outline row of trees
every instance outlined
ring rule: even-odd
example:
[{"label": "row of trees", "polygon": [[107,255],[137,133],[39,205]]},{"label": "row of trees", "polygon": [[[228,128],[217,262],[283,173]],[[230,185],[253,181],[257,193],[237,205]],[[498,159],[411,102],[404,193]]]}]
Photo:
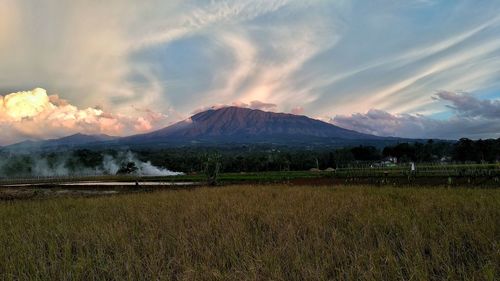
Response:
[{"label": "row of trees", "polygon": [[431,140],[424,144],[419,142],[415,143],[403,143],[393,146],[388,146],[383,149],[382,156],[390,156],[397,157],[400,161],[431,162],[435,162],[440,161],[444,158],[448,161],[460,163],[470,162],[479,163],[487,162],[492,163],[500,161],[500,139],[477,140],[476,141],[465,138],[463,138],[456,142],[435,142]]},{"label": "row of trees", "polygon": [[[144,149],[133,151],[139,160],[145,162],[150,161],[154,166],[165,167],[173,171],[192,172],[206,172],[207,162],[211,155],[217,154],[217,162],[221,164],[216,170],[223,172],[247,172],[270,171],[321,169],[341,167],[354,164],[367,164],[379,162],[388,157],[397,157],[399,162],[439,162],[443,161],[458,162],[496,162],[500,160],[500,139],[475,141],[467,139],[461,139],[455,142],[434,141],[430,140],[424,143],[402,143],[381,149],[371,146],[360,146],[338,149],[309,149],[288,147],[252,146],[239,146],[211,148],[207,147],[192,147],[157,149]],[[113,150],[101,150],[79,149],[68,152],[50,152],[37,154],[23,155],[0,152],[0,174],[29,173],[32,168],[41,169],[48,167],[55,169],[61,168],[70,172],[102,166],[106,155],[116,157],[124,153]]]},{"label": "row of trees", "polygon": [[477,163],[486,162],[493,163],[500,160],[500,139],[492,140],[481,140],[475,141],[467,139],[461,139],[456,142],[430,140],[426,142],[404,143],[385,147],[381,149],[371,146],[359,146],[337,149],[301,149],[289,147],[252,147],[204,148],[182,148],[155,150],[147,150],[135,151],[143,161],[151,161],[154,165],[167,167],[174,170],[188,172],[194,172],[203,171],[207,155],[216,151],[220,154],[221,170],[225,172],[247,172],[293,170],[307,170],[313,168],[325,169],[329,167],[333,168],[362,163],[368,164],[381,161],[388,157],[396,157],[399,162],[415,162],[424,163],[438,162]]},{"label": "row of trees", "polygon": [[[334,168],[356,163],[372,163],[381,161],[388,157],[396,157],[399,162],[410,162],[429,163],[433,162],[478,163],[486,162],[491,163],[500,161],[500,139],[479,140],[475,141],[464,138],[456,142],[446,141],[436,141],[430,140],[426,142],[404,143],[385,147],[381,149],[371,146],[359,146],[337,149],[324,149],[318,148],[309,150],[287,147],[274,148],[266,147],[234,147],[216,150],[220,153],[223,172],[256,171],[291,170],[306,170],[312,168],[325,169],[329,167]],[[169,149],[157,151],[136,151],[140,156],[156,165],[163,166],[182,171],[202,171],[206,156],[211,150],[207,148],[203,149],[186,148],[184,149]]]}]

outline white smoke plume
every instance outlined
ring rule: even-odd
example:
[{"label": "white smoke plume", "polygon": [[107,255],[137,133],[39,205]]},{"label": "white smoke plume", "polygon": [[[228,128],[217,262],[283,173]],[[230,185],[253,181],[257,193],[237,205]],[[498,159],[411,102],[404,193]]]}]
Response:
[{"label": "white smoke plume", "polygon": [[154,166],[149,160],[145,162],[138,159],[134,153],[129,152],[120,152],[114,156],[106,154],[102,156],[102,162],[92,167],[86,166],[81,163],[80,159],[72,155],[68,155],[67,153],[55,155],[20,154],[0,155],[0,178],[33,177],[53,177],[84,176],[117,175],[122,167],[132,162],[137,169],[131,175],[142,176],[170,176],[181,175],[184,173],[178,172],[174,172],[164,168]]},{"label": "white smoke plume", "polygon": [[109,174],[113,175],[117,174],[122,165],[129,163],[134,163],[137,170],[134,174],[142,176],[172,176],[184,174],[179,172],[174,172],[167,169],[157,167],[152,165],[150,161],[145,162],[141,161],[130,151],[125,153],[121,153],[115,157],[109,155],[105,155],[103,159],[103,170],[105,174]]}]

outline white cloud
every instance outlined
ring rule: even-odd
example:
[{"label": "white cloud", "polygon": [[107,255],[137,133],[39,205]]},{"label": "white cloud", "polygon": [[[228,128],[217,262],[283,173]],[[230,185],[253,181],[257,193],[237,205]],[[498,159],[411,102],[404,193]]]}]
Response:
[{"label": "white cloud", "polygon": [[1,146],[26,139],[44,139],[63,136],[79,132],[90,134],[98,134],[119,135],[149,131],[155,126],[164,121],[166,116],[149,110],[140,110],[141,116],[127,116],[119,114],[112,114],[99,108],[79,108],[61,99],[56,95],[49,96],[45,89],[37,88],[32,90],[13,93],[0,97],[0,126],[2,133],[0,140]]}]

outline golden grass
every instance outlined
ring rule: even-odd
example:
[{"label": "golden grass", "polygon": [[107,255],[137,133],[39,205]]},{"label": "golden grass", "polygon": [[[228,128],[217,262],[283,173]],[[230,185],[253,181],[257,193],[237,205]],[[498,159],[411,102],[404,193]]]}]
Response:
[{"label": "golden grass", "polygon": [[500,280],[499,266],[500,214],[500,190],[442,189],[410,189],[359,187],[320,187],[254,186],[248,185],[123,195],[94,198],[61,198],[32,201],[0,202],[0,280]]}]

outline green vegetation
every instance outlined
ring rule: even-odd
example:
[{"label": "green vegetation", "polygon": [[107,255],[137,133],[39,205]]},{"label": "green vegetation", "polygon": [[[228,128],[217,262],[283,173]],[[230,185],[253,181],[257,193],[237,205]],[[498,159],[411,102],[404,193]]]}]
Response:
[{"label": "green vegetation", "polygon": [[218,184],[219,176],[221,165],[220,155],[218,154],[210,154],[206,156],[204,171],[206,177],[206,181],[208,185],[214,186]]},{"label": "green vegetation", "polygon": [[439,164],[418,164],[415,171],[411,172],[409,164],[401,164],[391,167],[372,167],[362,164],[344,168],[338,168],[334,170],[310,171],[283,171],[220,173],[219,162],[213,159],[206,161],[206,167],[204,173],[193,173],[175,176],[155,176],[141,177],[125,173],[117,175],[79,176],[28,178],[16,178],[0,179],[0,185],[19,184],[43,184],[48,186],[68,182],[96,181],[103,182],[111,181],[130,182],[190,182],[213,185],[222,184],[253,183],[257,184],[282,183],[294,183],[298,181],[302,184],[307,183],[337,184],[368,184],[402,186],[441,186],[500,187],[500,164],[449,164],[445,165]]},{"label": "green vegetation", "polygon": [[[412,162],[422,165],[450,164],[495,164],[500,162],[500,139],[482,140],[474,141],[467,139],[462,139],[456,142],[430,140],[423,143],[402,143],[382,148],[370,146],[361,146],[338,148],[319,146],[313,147],[295,147],[264,145],[232,145],[212,147],[192,146],[188,147],[154,148],[133,149],[130,154],[143,162],[149,162],[154,166],[188,174],[197,173],[207,173],[207,166],[222,173],[236,173],[303,171],[313,168],[326,169],[380,167],[405,164]],[[56,151],[44,151],[12,153],[8,150],[0,150],[0,178],[21,178],[56,175],[93,176],[115,173],[105,169],[110,159],[116,159],[120,174],[128,174],[136,171],[127,155],[126,151],[100,148],[62,148]]]},{"label": "green vegetation", "polygon": [[206,153],[216,151],[220,154],[221,172],[229,173],[234,172],[300,171],[308,170],[312,168],[322,169],[355,167],[377,163],[388,157],[394,157],[398,159],[398,164],[412,162],[428,164],[440,164],[444,162],[448,164],[483,164],[488,163],[492,164],[500,162],[500,139],[479,140],[475,141],[464,138],[456,142],[446,141],[430,141],[410,143],[405,142],[395,145],[382,147],[364,146],[337,148],[320,146],[314,147],[292,147],[267,145],[255,146],[238,145],[218,147],[186,147],[159,149],[143,149],[134,151],[142,161],[150,161],[154,165],[188,173],[203,171]]},{"label": "green vegetation", "polygon": [[500,280],[500,189],[414,189],[361,187],[261,186],[247,186],[216,187],[92,198],[62,198],[28,201],[0,202],[0,279],[5,280]]}]

